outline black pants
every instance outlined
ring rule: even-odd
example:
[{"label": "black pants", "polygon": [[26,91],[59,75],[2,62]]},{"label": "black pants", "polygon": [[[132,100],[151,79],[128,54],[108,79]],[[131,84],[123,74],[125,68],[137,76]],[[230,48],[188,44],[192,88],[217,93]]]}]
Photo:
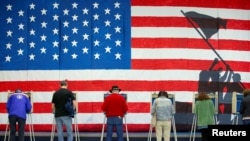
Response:
[{"label": "black pants", "polygon": [[18,124],[18,141],[24,141],[24,134],[26,121],[25,119],[14,116],[10,116],[9,118],[10,132],[10,141],[15,141],[16,129],[16,124]]},{"label": "black pants", "polygon": [[208,128],[202,128],[204,129],[200,129],[202,138],[202,141],[208,141],[208,138],[209,132]]}]

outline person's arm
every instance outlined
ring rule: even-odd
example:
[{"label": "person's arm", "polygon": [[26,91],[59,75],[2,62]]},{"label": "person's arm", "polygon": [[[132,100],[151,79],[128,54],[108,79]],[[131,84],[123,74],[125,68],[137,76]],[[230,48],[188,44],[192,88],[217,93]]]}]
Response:
[{"label": "person's arm", "polygon": [[31,101],[30,100],[28,96],[26,99],[26,113],[30,113],[32,109]]},{"label": "person's arm", "polygon": [[11,100],[9,96],[6,104],[7,113],[8,111],[9,113],[9,107],[10,109]]},{"label": "person's arm", "polygon": [[153,103],[151,111],[151,115],[153,115],[156,111],[156,105],[157,99],[155,99]]},{"label": "person's arm", "polygon": [[56,104],[52,103],[52,113],[55,113],[55,105]]},{"label": "person's arm", "polygon": [[75,100],[73,100],[73,107],[76,111],[77,109],[76,110],[77,107],[77,101]]}]

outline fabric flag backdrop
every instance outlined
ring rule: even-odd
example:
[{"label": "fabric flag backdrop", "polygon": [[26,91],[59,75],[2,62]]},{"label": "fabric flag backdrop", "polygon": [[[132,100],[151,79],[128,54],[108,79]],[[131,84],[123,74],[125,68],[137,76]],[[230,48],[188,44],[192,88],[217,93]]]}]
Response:
[{"label": "fabric flag backdrop", "polygon": [[[194,93],[201,91],[218,92],[221,104],[219,108],[220,114],[230,113],[230,108],[231,93],[235,91],[241,93],[243,89],[249,87],[250,73],[250,56],[249,52],[250,26],[250,4],[248,0],[226,1],[216,0],[212,1],[180,0],[149,0],[145,1],[137,0],[42,0],[2,0],[0,6],[0,53],[0,117],[0,130],[4,130],[8,122],[5,106],[8,94],[8,90],[13,91],[18,88],[26,92],[31,91],[31,98],[33,105],[33,111],[31,115],[35,131],[51,131],[53,120],[53,115],[51,109],[52,92],[59,88],[59,81],[65,79],[69,80],[69,88],[77,94],[78,107],[77,120],[80,131],[101,131],[104,118],[101,108],[104,94],[108,92],[112,85],[118,85],[122,88],[122,92],[127,94],[127,98],[129,109],[126,119],[129,131],[149,131],[151,99],[152,93],[164,90],[175,95],[177,112],[190,112]],[[181,120],[184,124],[190,124],[189,119],[182,115]]]}]

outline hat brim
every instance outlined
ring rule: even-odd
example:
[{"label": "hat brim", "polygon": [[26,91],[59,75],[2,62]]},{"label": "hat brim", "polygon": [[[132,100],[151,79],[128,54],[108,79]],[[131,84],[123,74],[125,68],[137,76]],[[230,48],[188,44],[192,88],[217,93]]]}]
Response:
[{"label": "hat brim", "polygon": [[117,90],[121,91],[121,89],[113,89],[109,90],[109,91],[111,94],[113,90]]}]

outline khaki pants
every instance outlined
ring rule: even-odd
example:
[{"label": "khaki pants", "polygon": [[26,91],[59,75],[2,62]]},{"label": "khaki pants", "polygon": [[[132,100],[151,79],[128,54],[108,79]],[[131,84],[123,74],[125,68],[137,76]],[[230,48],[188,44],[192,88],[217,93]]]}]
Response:
[{"label": "khaki pants", "polygon": [[157,121],[156,124],[156,128],[155,126],[156,132],[156,141],[162,141],[162,136],[164,139],[164,141],[170,141],[171,124],[171,120],[167,120],[169,121]]}]

